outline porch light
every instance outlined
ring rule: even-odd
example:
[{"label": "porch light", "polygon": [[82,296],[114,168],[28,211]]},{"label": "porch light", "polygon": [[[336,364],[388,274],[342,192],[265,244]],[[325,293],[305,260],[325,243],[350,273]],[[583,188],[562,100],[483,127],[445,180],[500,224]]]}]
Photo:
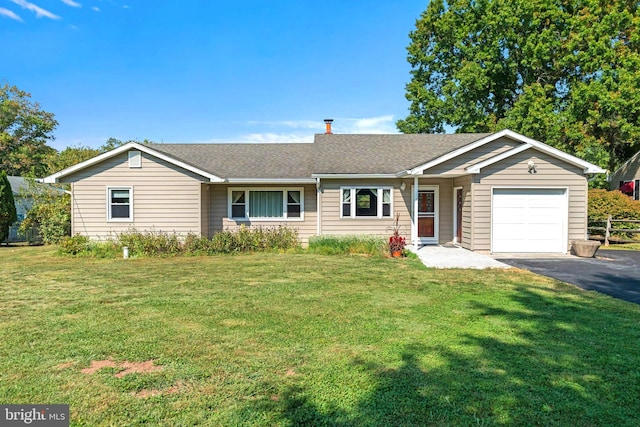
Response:
[{"label": "porch light", "polygon": [[534,161],[533,160],[529,160],[527,164],[528,168],[528,172],[531,174],[533,174],[537,173],[536,167],[537,169],[537,167]]}]

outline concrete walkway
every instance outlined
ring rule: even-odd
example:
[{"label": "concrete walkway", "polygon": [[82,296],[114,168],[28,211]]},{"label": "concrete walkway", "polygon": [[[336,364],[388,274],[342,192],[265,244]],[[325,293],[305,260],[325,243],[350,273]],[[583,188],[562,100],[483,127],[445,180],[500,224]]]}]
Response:
[{"label": "concrete walkway", "polygon": [[427,267],[436,268],[457,268],[476,269],[499,268],[511,268],[511,266],[498,261],[487,255],[479,254],[459,247],[453,246],[429,245],[421,247],[417,250],[410,245],[406,248],[417,254],[419,258]]}]

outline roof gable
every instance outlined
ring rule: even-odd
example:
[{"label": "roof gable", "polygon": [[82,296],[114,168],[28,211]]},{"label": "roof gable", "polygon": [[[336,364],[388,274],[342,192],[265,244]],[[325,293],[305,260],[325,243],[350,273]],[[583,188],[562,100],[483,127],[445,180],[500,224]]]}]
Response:
[{"label": "roof gable", "polygon": [[154,149],[149,146],[133,142],[130,142],[121,146],[92,158],[55,173],[44,178],[41,182],[50,183],[57,183],[61,177],[65,177],[99,163],[103,161],[133,149],[143,152],[155,157],[163,160],[209,179],[212,182],[222,182],[223,179],[208,172],[188,164],[179,159],[170,157]]},{"label": "roof gable", "polygon": [[465,169],[467,173],[478,173],[481,168],[495,163],[530,148],[535,148],[545,153],[578,167],[582,168],[584,173],[605,173],[606,171],[599,167],[569,154],[548,145],[507,129],[484,137],[472,143],[444,155],[431,161],[414,168],[409,171],[410,174],[415,175],[423,174],[428,169],[503,137],[506,137],[522,143],[522,145],[480,162]]}]

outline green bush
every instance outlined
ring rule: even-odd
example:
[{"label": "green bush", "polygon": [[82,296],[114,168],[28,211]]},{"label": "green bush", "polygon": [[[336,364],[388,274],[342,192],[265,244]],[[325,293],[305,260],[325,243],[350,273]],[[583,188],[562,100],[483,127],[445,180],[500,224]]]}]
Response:
[{"label": "green bush", "polygon": [[[217,233],[210,239],[193,234],[189,234],[183,239],[175,233],[168,233],[156,231],[142,232],[132,229],[118,235],[113,239],[103,242],[89,242],[88,238],[79,236],[65,239],[60,243],[60,252],[69,255],[81,255],[100,257],[113,257],[121,255],[123,247],[128,247],[130,256],[134,257],[145,256],[173,256],[181,254],[190,255],[202,255],[275,250],[288,250],[299,246],[298,233],[296,229],[283,226],[273,227],[257,227],[253,228],[242,226],[235,231],[225,230]],[[80,242],[83,246],[80,251]]]},{"label": "green bush", "polygon": [[59,249],[60,253],[67,255],[77,255],[84,252],[88,250],[90,242],[88,237],[77,234],[71,237],[67,236],[61,239],[59,243]]},{"label": "green bush", "polygon": [[32,179],[27,180],[27,188],[20,192],[22,197],[33,200],[34,203],[28,211],[24,220],[20,223],[19,232],[24,235],[33,234],[33,229],[37,230],[37,236],[46,244],[57,244],[70,235],[71,229],[71,214],[70,195],[37,183]]},{"label": "green bush", "polygon": [[[605,227],[608,215],[611,215],[614,220],[628,219],[631,220],[640,220],[640,201],[636,201],[617,190],[613,191],[609,191],[600,189],[589,190],[589,199],[588,214],[590,227]],[[611,225],[611,236],[614,240],[623,241],[637,240],[640,236],[640,234],[634,233],[616,232],[615,229],[636,229],[640,228],[640,224],[628,222],[613,222]],[[604,235],[604,232],[600,231],[594,234],[600,234]]]},{"label": "green bush", "polygon": [[589,220],[593,221],[598,220],[606,220],[609,214],[615,219],[640,219],[640,201],[634,201],[631,197],[624,194],[617,190],[613,191],[609,191],[601,189],[589,189],[588,214]]},{"label": "green bush", "polygon": [[359,254],[377,256],[385,256],[388,252],[388,247],[385,239],[380,237],[368,236],[361,236],[347,235],[345,236],[315,236],[310,238],[309,243],[309,251],[316,254],[331,255],[344,255]]}]

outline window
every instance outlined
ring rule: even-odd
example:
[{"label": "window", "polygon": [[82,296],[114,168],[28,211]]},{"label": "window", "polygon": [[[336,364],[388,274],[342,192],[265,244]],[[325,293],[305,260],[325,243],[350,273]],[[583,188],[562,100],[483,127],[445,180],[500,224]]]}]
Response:
[{"label": "window", "polygon": [[119,188],[107,188],[108,208],[108,220],[113,221],[130,221],[133,219],[132,198],[132,187],[121,187]]},{"label": "window", "polygon": [[269,220],[288,219],[301,220],[303,213],[303,188],[287,189],[261,188],[249,189],[229,189],[229,211],[229,217],[235,219],[254,219]]},{"label": "window", "polygon": [[136,150],[132,150],[128,152],[128,157],[129,167],[132,168],[140,168],[142,167],[141,160],[141,152]]},{"label": "window", "polygon": [[366,217],[378,218],[391,217],[392,208],[391,203],[392,188],[361,187],[354,188],[341,188],[341,217],[345,218]]}]

